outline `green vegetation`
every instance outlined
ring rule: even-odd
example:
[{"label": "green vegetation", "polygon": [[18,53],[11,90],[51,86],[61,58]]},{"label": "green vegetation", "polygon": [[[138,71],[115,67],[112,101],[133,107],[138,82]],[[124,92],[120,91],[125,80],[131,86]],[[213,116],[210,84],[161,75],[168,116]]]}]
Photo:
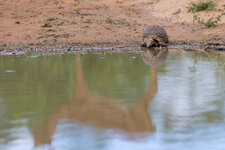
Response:
[{"label": "green vegetation", "polygon": [[194,12],[192,13],[205,10],[210,10],[214,8],[215,8],[216,4],[216,3],[211,0],[207,0],[209,1],[199,1],[198,3],[192,2],[191,3],[189,7],[186,8],[188,8],[188,12]]},{"label": "green vegetation", "polygon": [[193,13],[193,22],[197,21],[198,24],[203,25],[207,27],[213,27],[219,23],[219,21],[221,21],[222,16],[225,15],[225,5],[223,5],[223,9],[219,9],[216,11],[220,12],[220,14],[216,16],[211,17],[207,19],[202,19],[197,12],[205,10],[213,10],[211,9],[215,8],[216,4],[214,1],[210,0],[206,1],[201,1],[197,3],[192,2],[190,5],[190,6],[187,7],[188,11],[189,12]]},{"label": "green vegetation", "polygon": [[112,16],[113,15],[109,14],[106,20],[106,22],[112,23]]},{"label": "green vegetation", "polygon": [[210,18],[206,20],[201,18],[197,15],[195,14],[193,17],[193,21],[197,21],[198,23],[203,25],[207,27],[214,27],[217,23],[218,25],[219,20],[220,22],[221,20],[222,15],[224,15],[224,13],[221,13],[221,14],[215,17],[210,17]]},{"label": "green vegetation", "polygon": [[60,2],[58,2],[57,6],[60,10],[62,7],[62,3]]},{"label": "green vegetation", "polygon": [[214,63],[218,65],[215,66],[215,72],[217,79],[222,81],[223,83],[225,80],[225,62],[224,64],[225,60],[225,57],[220,55],[220,54],[214,52],[216,51],[209,51],[207,52],[193,53],[191,56],[193,60],[193,65],[187,67],[189,71],[193,73],[196,72],[199,64],[199,62],[204,61],[202,62],[207,62],[211,61],[212,62],[216,62]]},{"label": "green vegetation", "polygon": [[79,5],[79,2],[76,2],[76,4],[75,2],[73,6],[76,7]]}]

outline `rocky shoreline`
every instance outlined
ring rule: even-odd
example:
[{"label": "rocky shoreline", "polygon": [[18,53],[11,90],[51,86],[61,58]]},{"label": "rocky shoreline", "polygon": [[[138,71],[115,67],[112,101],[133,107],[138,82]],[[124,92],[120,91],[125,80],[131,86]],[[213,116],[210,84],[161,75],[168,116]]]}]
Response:
[{"label": "rocky shoreline", "polygon": [[[50,53],[61,52],[84,51],[93,51],[97,50],[101,51],[106,50],[141,50],[140,42],[138,41],[131,41],[133,42],[121,43],[117,42],[117,43],[104,42],[92,43],[77,43],[75,42],[65,43],[21,43],[17,44],[13,43],[0,43],[0,55],[11,55],[24,54],[28,52],[46,52]],[[168,48],[171,49],[178,49],[181,51],[214,51],[225,52],[225,42],[213,42],[201,43],[186,41],[173,41],[168,44]]]}]

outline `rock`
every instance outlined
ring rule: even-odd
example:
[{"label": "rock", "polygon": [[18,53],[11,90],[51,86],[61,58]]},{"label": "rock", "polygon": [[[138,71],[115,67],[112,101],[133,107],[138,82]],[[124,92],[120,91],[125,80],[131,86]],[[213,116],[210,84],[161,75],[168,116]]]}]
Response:
[{"label": "rock", "polygon": [[181,10],[179,9],[176,10],[176,11],[171,14],[174,15],[179,14]]}]

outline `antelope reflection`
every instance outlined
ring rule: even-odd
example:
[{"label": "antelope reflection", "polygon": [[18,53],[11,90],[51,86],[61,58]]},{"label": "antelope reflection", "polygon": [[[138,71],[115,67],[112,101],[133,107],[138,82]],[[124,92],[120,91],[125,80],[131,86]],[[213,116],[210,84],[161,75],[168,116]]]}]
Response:
[{"label": "antelope reflection", "polygon": [[[149,102],[153,99],[154,96],[157,91],[157,80],[156,63],[160,64],[162,61],[161,55],[154,55],[149,51],[143,54],[143,59],[146,64],[151,66],[151,78],[149,87],[146,92],[130,109],[123,104],[118,100],[107,97],[101,96],[96,96],[91,94],[89,90],[86,82],[83,75],[82,70],[80,54],[76,54],[76,71],[77,87],[77,91],[73,98],[68,102],[64,104],[57,108],[53,114],[49,116],[47,123],[45,127],[45,131],[44,135],[34,133],[35,146],[46,143],[51,144],[51,138],[55,131],[59,120],[65,118],[66,118],[72,121],[74,119],[79,122],[83,122],[87,123],[92,126],[99,128],[108,129],[119,129],[125,131],[128,136],[134,133],[152,133],[155,129],[148,111]],[[163,59],[167,58],[166,57],[167,53],[164,53]],[[161,52],[157,54],[162,54]]]}]

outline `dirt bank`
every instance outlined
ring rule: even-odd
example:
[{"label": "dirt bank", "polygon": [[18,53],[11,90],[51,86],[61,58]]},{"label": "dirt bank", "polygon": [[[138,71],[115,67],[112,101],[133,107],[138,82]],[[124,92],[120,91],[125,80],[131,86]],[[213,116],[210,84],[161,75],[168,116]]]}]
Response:
[{"label": "dirt bank", "polygon": [[[209,28],[201,26],[193,22],[193,14],[187,12],[187,7],[190,2],[189,0],[106,0],[26,0],[5,0],[0,2],[0,45],[6,45],[24,43],[32,43],[36,44],[40,43],[45,44],[73,43],[79,45],[91,44],[94,45],[103,43],[106,44],[138,44],[141,40],[141,34],[146,26],[155,24],[163,26],[167,30],[170,41],[192,41],[200,43],[203,42],[225,42],[225,17],[222,17],[222,19],[216,27]],[[200,13],[202,18],[209,18],[209,16],[215,16],[220,13],[216,10]],[[225,4],[225,0],[217,0],[217,8],[223,4]]]}]

